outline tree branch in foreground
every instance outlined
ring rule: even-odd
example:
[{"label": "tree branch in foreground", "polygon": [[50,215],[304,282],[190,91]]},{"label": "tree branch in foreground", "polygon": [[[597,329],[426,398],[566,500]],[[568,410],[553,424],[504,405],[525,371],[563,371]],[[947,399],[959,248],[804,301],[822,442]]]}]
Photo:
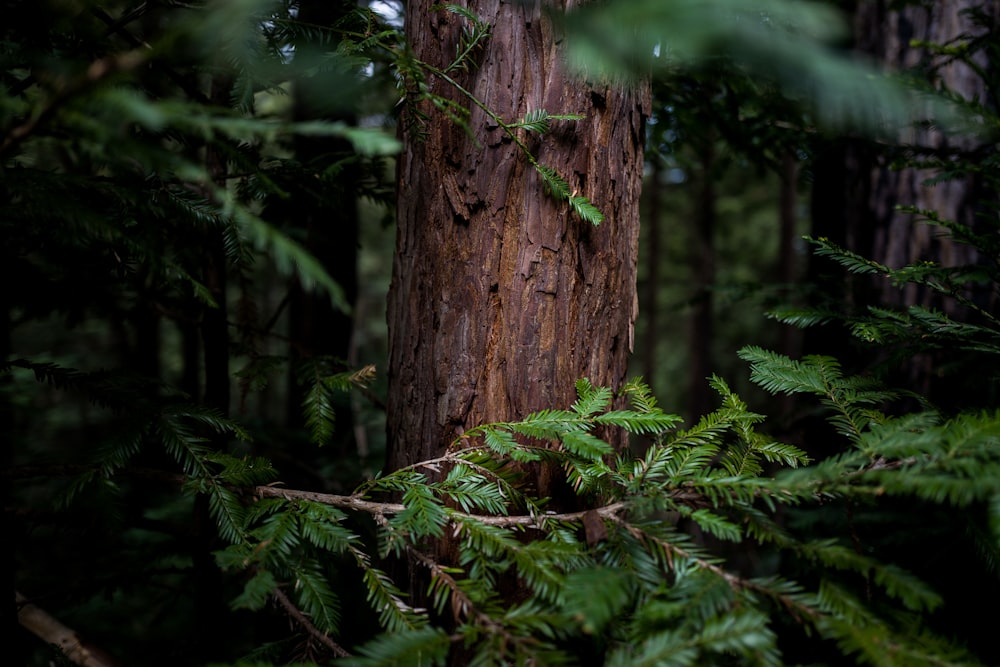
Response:
[{"label": "tree branch in foreground", "polygon": [[[348,496],[290,489],[272,486],[258,486],[253,489],[259,497],[266,497],[307,500],[340,508],[361,511],[375,516],[400,513],[406,509],[405,505],[398,503],[378,502],[365,500],[357,496]],[[455,517],[477,521],[485,525],[500,526],[531,526],[541,528],[546,521],[560,521],[573,522],[582,521],[590,512],[595,512],[602,518],[611,519],[627,509],[627,503],[619,501],[597,508],[566,513],[547,513],[540,515],[516,515],[506,516],[469,514],[460,512],[454,512]]]},{"label": "tree branch in foreground", "polygon": [[276,588],[272,593],[272,597],[278,602],[290,617],[291,617],[309,633],[313,637],[329,649],[337,657],[349,657],[351,654],[334,641],[327,635],[319,630],[302,611],[297,608],[284,592]]},{"label": "tree branch in foreground", "polygon": [[57,646],[71,662],[84,667],[121,667],[118,662],[100,650],[81,639],[77,633],[40,608],[29,602],[27,598],[19,592],[15,592],[15,600],[18,610],[18,620],[22,626],[48,644]]}]

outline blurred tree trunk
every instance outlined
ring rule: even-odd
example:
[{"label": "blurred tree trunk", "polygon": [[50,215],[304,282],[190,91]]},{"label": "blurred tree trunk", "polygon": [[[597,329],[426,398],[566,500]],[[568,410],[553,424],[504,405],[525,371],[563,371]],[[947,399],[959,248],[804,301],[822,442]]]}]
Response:
[{"label": "blurred tree trunk", "polygon": [[[11,373],[2,373],[0,377],[0,434],[4,434],[0,441],[0,502],[3,508],[1,529],[8,544],[19,544],[24,538],[21,528],[21,523],[15,520],[13,512],[6,509],[13,507],[12,480],[8,474],[12,469],[14,462],[14,451],[16,435],[13,410],[11,405],[13,383]],[[27,646],[18,618],[18,603],[11,596],[16,594],[16,580],[17,564],[15,558],[15,548],[5,548],[0,563],[5,589],[2,594],[6,596],[8,606],[2,622],[7,629],[5,635],[13,641],[5,652],[13,665],[25,664],[27,656]],[[0,289],[0,360],[7,362],[12,355],[11,289]],[[12,285],[16,277],[13,268],[15,261],[15,252],[11,249],[2,249],[0,253],[0,277],[6,285]],[[0,199],[5,207],[9,206],[10,198],[6,188],[1,188]]]},{"label": "blurred tree trunk", "polygon": [[[931,185],[924,183],[932,174],[931,170],[890,168],[894,156],[860,141],[848,140],[821,149],[814,165],[813,236],[825,236],[862,255],[896,268],[926,260],[946,265],[974,264],[979,260],[974,249],[941,234],[938,228],[916,222],[912,215],[895,210],[900,204],[937,211],[941,217],[974,227],[979,186],[974,175]],[[976,28],[963,11],[976,7],[998,14],[1000,1],[952,0],[930,3],[894,3],[887,0],[861,0],[854,5],[855,49],[876,59],[892,72],[936,65],[928,51],[918,45],[922,41],[944,44]],[[873,304],[902,307],[916,305],[942,309],[961,319],[953,301],[938,299],[933,292],[910,284],[900,291],[885,280],[821,276],[830,266],[813,260],[810,276],[830,288],[827,294],[841,293],[846,304]],[[952,62],[934,70],[938,79],[950,90],[966,98],[986,99],[983,82],[964,63]],[[972,149],[971,138],[954,133],[943,134],[930,127],[911,130],[904,139],[906,143],[943,152]],[[848,358],[847,338],[837,331],[806,333],[809,349]],[[925,354],[908,366],[903,379],[916,391],[929,392],[932,358]]]},{"label": "blurred tree trunk", "polygon": [[[779,200],[779,234],[778,261],[776,281],[781,287],[782,293],[794,297],[791,288],[799,279],[799,263],[795,244],[799,241],[798,223],[798,184],[799,164],[793,152],[789,151],[783,155],[781,166]],[[781,330],[777,350],[781,354],[794,358],[799,355],[799,330],[791,326],[783,326]],[[792,395],[782,395],[778,400],[782,418],[788,418],[794,402]]]},{"label": "blurred tree trunk", "polygon": [[[201,323],[201,345],[204,373],[203,404],[225,416],[229,416],[231,392],[229,367],[230,345],[227,291],[228,281],[228,264],[221,231],[211,228],[206,230],[202,255],[202,282],[211,295],[216,307],[203,307]],[[208,496],[200,493],[195,499],[192,526],[192,571],[194,611],[193,628],[194,655],[211,659],[221,659],[219,636],[226,632],[225,621],[230,618],[220,570],[212,553],[222,546],[209,510]],[[225,188],[228,170],[227,160],[220,149],[209,147],[205,157],[208,171],[217,186]],[[217,77],[211,81],[210,97],[213,104],[224,107],[229,103],[231,81],[224,77]]]},{"label": "blurred tree trunk", "polygon": [[[502,118],[513,121],[533,110],[587,114],[583,121],[555,121],[549,134],[525,137],[540,162],[554,169],[605,213],[605,221],[596,227],[578,218],[565,203],[545,195],[541,179],[522,154],[485,113],[439,77],[428,75],[430,89],[472,110],[468,123],[475,137],[428,105],[424,141],[408,133],[399,163],[398,232],[388,307],[389,338],[388,469],[439,456],[466,429],[485,422],[518,419],[537,409],[569,406],[575,398],[574,381],[582,376],[599,385],[619,387],[624,379],[637,308],[636,269],[644,126],[648,110],[648,88],[625,89],[573,80],[560,58],[559,39],[537,5],[486,0],[475,5],[475,12],[494,29],[476,68],[454,73],[457,81]],[[433,0],[408,1],[406,20],[415,57],[442,68],[453,59],[465,19],[449,12],[432,10]],[[536,470],[534,482],[542,495],[550,495],[558,486],[553,471]]]},{"label": "blurred tree trunk", "polygon": [[[935,210],[944,218],[971,226],[975,224],[973,202],[976,185],[973,175],[932,185],[924,185],[933,171],[913,169],[893,170],[883,160],[874,165],[869,176],[869,197],[864,210],[868,214],[857,222],[871,228],[871,257],[895,268],[921,260],[935,261],[947,265],[973,263],[978,260],[972,248],[954,242],[931,226],[914,224],[912,215],[896,212],[896,205],[912,205],[925,210]],[[909,70],[925,64],[929,56],[926,50],[912,44],[913,40],[944,44],[965,33],[975,31],[973,23],[962,13],[967,9],[992,5],[995,12],[1000,3],[977,0],[950,0],[891,8],[896,4],[884,0],[859,3],[855,15],[858,50],[873,56],[893,71]],[[985,97],[984,83],[968,66],[955,62],[936,70],[945,87],[968,99]],[[931,128],[913,131],[908,141],[919,146],[943,150],[972,148],[971,139],[955,133],[943,134]],[[933,301],[932,294],[909,284],[902,292],[883,281],[877,294],[882,303],[951,307]]]},{"label": "blurred tree trunk", "polygon": [[[352,166],[345,164],[335,179],[319,178],[295,186],[303,188],[291,200],[286,216],[291,226],[300,229],[305,246],[343,290],[346,302],[353,307],[357,299],[358,215]],[[292,376],[288,394],[287,419],[289,426],[302,427],[304,423],[302,411],[303,392],[295,377],[295,361],[322,356],[340,359],[345,370],[348,364],[353,326],[352,316],[334,308],[328,295],[303,290],[297,281],[292,282],[289,301],[289,350]],[[293,113],[296,121],[323,119],[344,121],[352,125],[356,120],[345,110],[355,107],[355,100],[343,100],[330,89],[332,77],[320,75],[303,74],[295,80]],[[308,170],[320,173],[353,156],[349,144],[343,140],[317,137],[299,137],[294,144],[296,158]],[[357,6],[355,2],[320,0],[304,0],[299,3],[298,20],[307,25],[326,27],[335,25]],[[335,408],[337,442],[342,446],[352,438],[352,413],[346,396]],[[335,45],[320,44],[307,40],[297,49],[296,58],[320,64],[325,53],[335,50]],[[337,452],[343,456],[346,452],[340,446]]]},{"label": "blurred tree trunk", "polygon": [[642,361],[643,374],[646,381],[655,390],[653,383],[658,365],[659,321],[659,290],[661,278],[660,266],[662,249],[661,236],[661,218],[663,214],[663,161],[658,157],[652,161],[651,186],[648,196],[648,217],[643,221],[645,229],[646,273],[641,306],[644,325],[644,335]]},{"label": "blurred tree trunk", "polygon": [[714,371],[712,356],[712,345],[714,338],[714,291],[716,279],[716,256],[714,239],[716,224],[716,162],[713,141],[706,141],[699,155],[699,176],[696,213],[692,219],[695,227],[693,231],[695,262],[693,280],[695,293],[690,326],[687,395],[687,412],[689,419],[695,422],[714,408],[712,402],[715,395],[708,384],[708,379]]}]

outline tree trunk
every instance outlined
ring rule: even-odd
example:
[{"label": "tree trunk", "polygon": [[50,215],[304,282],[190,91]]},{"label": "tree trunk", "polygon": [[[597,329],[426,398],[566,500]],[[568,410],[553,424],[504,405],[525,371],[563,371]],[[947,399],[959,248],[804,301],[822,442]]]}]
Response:
[{"label": "tree trunk", "polygon": [[654,380],[659,363],[658,355],[659,331],[659,292],[661,278],[660,271],[662,247],[661,247],[663,204],[663,160],[658,158],[652,161],[651,188],[648,195],[648,218],[644,221],[645,231],[646,278],[642,298],[644,332],[642,366],[645,380],[655,390]]},{"label": "tree trunk", "polygon": [[[976,201],[983,197],[975,175],[927,185],[926,180],[935,175],[933,170],[891,168],[891,155],[855,140],[826,150],[814,165],[813,236],[827,237],[855,252],[895,268],[927,261],[947,266],[974,264],[981,261],[973,247],[956,242],[935,226],[920,224],[912,215],[896,210],[901,205],[936,211],[943,218],[976,228]],[[854,15],[855,48],[895,71],[938,64],[919,41],[946,44],[963,34],[979,31],[964,11],[976,7],[1000,15],[1000,2],[967,0],[909,4],[899,7],[887,0],[858,1]],[[844,281],[841,276],[825,281],[828,296],[844,289],[844,301],[862,308],[871,304],[889,307],[923,306],[941,310],[960,321],[965,315],[953,300],[942,298],[933,291],[910,283],[900,290],[885,279],[853,276]],[[896,381],[936,400],[948,399],[949,388],[936,396],[935,358],[924,352],[896,371]],[[946,88],[968,99],[987,99],[984,83],[966,64],[955,61],[932,70]],[[974,150],[973,137],[923,127],[909,130],[904,142],[934,151]],[[849,360],[848,337],[836,332],[820,333],[811,331],[805,336],[808,349]],[[826,262],[812,263],[813,277],[829,267]]]},{"label": "tree trunk", "polygon": [[[358,291],[357,266],[359,232],[356,192],[349,170],[345,169],[336,186],[317,188],[314,183],[305,183],[286,211],[291,226],[302,231],[305,246],[343,290],[346,303],[354,307]],[[348,364],[353,327],[352,315],[334,309],[328,294],[304,291],[295,279],[290,288],[289,311],[289,352],[292,374],[288,393],[287,422],[290,427],[301,428],[305,425],[301,407],[305,391],[296,382],[296,360],[321,356],[333,356]],[[355,119],[343,109],[332,109],[330,104],[329,77],[301,73],[295,82],[293,111],[296,122],[321,119],[355,124]],[[296,158],[308,167],[329,166],[352,155],[349,143],[340,138],[297,137],[294,146]],[[333,27],[356,7],[356,3],[330,0],[304,0],[299,3],[299,20],[308,25]],[[335,408],[336,442],[341,455],[347,455],[346,445],[353,435],[353,416],[346,396]],[[332,47],[327,44],[317,45],[306,39],[297,47],[296,56],[308,62],[321,62],[323,52]]]},{"label": "tree trunk", "polygon": [[[493,34],[479,57],[480,67],[455,73],[455,80],[508,123],[533,110],[586,114],[584,121],[555,121],[549,134],[524,137],[541,164],[551,167],[606,214],[597,228],[575,216],[564,202],[545,195],[541,179],[516,146],[486,114],[440,77],[428,76],[430,90],[470,108],[470,133],[428,105],[424,141],[409,133],[399,164],[398,233],[388,305],[389,340],[388,469],[439,456],[462,431],[485,422],[517,419],[541,408],[566,407],[575,399],[574,380],[586,376],[595,384],[618,387],[624,379],[637,308],[635,281],[644,125],[648,107],[648,89],[596,85],[572,78],[561,58],[558,36],[537,5],[486,0],[474,5],[479,17],[492,25]],[[433,0],[407,2],[407,31],[417,59],[444,68],[454,57],[465,18],[432,8]],[[548,494],[550,479],[543,474],[536,481],[540,493]]]},{"label": "tree trunk", "polygon": [[[973,226],[975,212],[972,202],[976,187],[973,176],[930,185],[923,183],[933,175],[933,171],[916,169],[892,170],[886,164],[875,165],[870,176],[871,197],[867,203],[868,219],[860,221],[873,229],[871,256],[881,262],[896,267],[923,260],[936,261],[946,265],[972,264],[978,260],[971,246],[955,243],[932,226],[915,224],[911,215],[896,211],[896,205],[910,205],[936,211],[944,218]],[[859,3],[856,13],[856,29],[859,50],[874,56],[891,70],[905,70],[919,66],[929,57],[926,50],[912,44],[913,40],[944,44],[963,34],[976,32],[973,23],[963,12],[971,8],[992,6],[995,14],[1000,7],[1000,3],[977,0],[955,0],[909,5],[894,10],[886,0]],[[985,83],[965,64],[954,62],[937,71],[946,88],[967,98],[986,99]],[[950,308],[954,304],[933,302],[931,293],[909,284],[902,292],[883,281],[878,297],[881,302],[905,305],[920,305]],[[934,129],[920,128],[908,139],[912,144],[939,149],[954,148],[971,149],[973,139],[953,133],[943,134]]]},{"label": "tree trunk", "polygon": [[693,278],[696,291],[690,326],[687,395],[687,416],[692,423],[696,423],[700,416],[712,412],[715,394],[707,382],[714,369],[712,357],[712,345],[715,336],[714,291],[716,280],[715,229],[717,225],[716,198],[717,161],[713,142],[706,141],[701,153],[699,166],[700,178],[697,197],[698,209],[693,219],[694,252],[696,259]]},{"label": "tree trunk", "polygon": [[[202,280],[218,307],[203,309],[201,324],[201,347],[203,355],[204,382],[203,405],[229,417],[231,392],[229,366],[230,348],[227,291],[228,279],[226,255],[222,235],[218,230],[208,229],[204,238],[205,247],[202,254]],[[214,522],[211,518],[207,494],[200,494],[195,497],[192,521],[191,555],[192,561],[192,595],[195,609],[192,642],[195,648],[194,655],[221,659],[219,636],[227,632],[226,626],[228,615],[221,571],[215,561],[214,552],[222,546]],[[206,153],[206,166],[217,186],[225,186],[228,162],[217,148],[209,148]],[[211,100],[220,107],[226,104],[231,84],[226,77],[217,77],[211,83]],[[216,444],[220,449],[225,442],[220,438]]]}]

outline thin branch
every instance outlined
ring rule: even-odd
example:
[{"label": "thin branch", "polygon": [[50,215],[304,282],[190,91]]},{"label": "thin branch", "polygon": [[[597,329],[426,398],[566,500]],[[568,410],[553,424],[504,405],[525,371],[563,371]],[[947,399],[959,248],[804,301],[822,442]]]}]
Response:
[{"label": "thin branch", "polygon": [[[502,636],[500,659],[506,657],[507,647],[513,645],[530,646],[538,644],[537,640],[532,636],[517,635],[508,630],[504,623],[478,608],[473,600],[459,585],[457,581],[436,561],[412,547],[407,545],[407,553],[432,573],[432,579],[449,590],[452,613],[457,624],[467,620],[474,621],[478,626],[493,634]],[[452,637],[453,642],[461,639],[460,635]]]},{"label": "thin branch", "polygon": [[72,629],[64,625],[60,621],[32,603],[19,592],[15,591],[15,602],[17,606],[18,622],[27,630],[41,639],[47,644],[57,646],[70,661],[83,667],[121,667],[119,663],[99,649],[86,642]]},{"label": "thin branch", "polygon": [[291,617],[298,623],[312,636],[332,651],[336,657],[349,657],[351,654],[334,641],[327,635],[319,630],[303,612],[297,608],[295,604],[290,600],[284,592],[277,588],[272,591],[272,597],[283,607],[286,612]]},{"label": "thin branch", "polygon": [[[256,486],[253,491],[260,497],[266,497],[307,500],[344,509],[361,511],[375,516],[397,514],[405,510],[406,506],[400,503],[378,502],[366,500],[357,496],[348,496],[290,489],[272,486]],[[603,518],[609,519],[617,516],[628,508],[628,504],[623,500],[597,508],[573,512],[561,513],[548,512],[540,515],[519,515],[503,516],[470,514],[456,511],[449,514],[457,519],[473,521],[492,526],[525,526],[542,528],[547,521],[568,522],[580,522],[588,512],[595,512]]]}]

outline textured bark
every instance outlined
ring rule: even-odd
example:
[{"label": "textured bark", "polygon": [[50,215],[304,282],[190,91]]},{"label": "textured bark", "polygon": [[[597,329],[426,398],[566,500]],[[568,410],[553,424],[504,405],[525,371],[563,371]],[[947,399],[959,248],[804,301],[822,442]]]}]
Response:
[{"label": "textured bark", "polygon": [[[985,194],[975,176],[928,185],[925,180],[935,175],[932,170],[890,169],[891,154],[882,147],[857,140],[835,142],[818,152],[813,168],[813,235],[829,238],[855,252],[895,268],[928,260],[947,266],[974,264],[982,260],[973,248],[953,241],[936,227],[920,224],[913,216],[896,211],[898,204],[936,211],[941,217],[974,227]],[[892,71],[937,64],[919,42],[947,43],[964,34],[978,32],[964,11],[975,7],[999,15],[999,0],[954,0],[903,4],[882,0],[862,0],[854,6],[854,47]],[[830,263],[813,261],[809,271],[828,297],[840,296],[855,310],[862,311],[868,304],[889,307],[923,306],[939,309],[962,321],[968,315],[953,301],[925,288],[909,284],[901,290],[880,277],[828,275]],[[952,393],[935,370],[936,358],[927,351],[894,370],[895,380],[938,401],[950,399]],[[909,130],[900,142],[947,154],[975,150],[975,138],[954,133],[943,134],[931,128]],[[964,97],[986,99],[983,83],[965,63],[953,62],[935,70],[943,85]],[[815,328],[805,332],[805,349],[852,360],[852,338],[833,328]],[[988,309],[990,295],[976,294]]]},{"label": "textured bark", "polygon": [[[399,164],[398,236],[388,306],[389,340],[388,468],[393,469],[439,455],[465,429],[487,421],[516,419],[544,407],[567,407],[574,399],[574,381],[584,375],[597,384],[618,386],[624,378],[637,308],[635,283],[644,122],[648,106],[648,90],[600,85],[572,79],[560,58],[557,35],[537,5],[485,0],[472,8],[494,31],[479,57],[480,67],[456,74],[459,83],[505,120],[514,121],[532,109],[586,114],[585,121],[556,121],[548,135],[525,137],[540,162],[557,170],[578,193],[589,198],[607,216],[598,228],[577,218],[565,203],[547,196],[535,170],[498,126],[441,78],[429,76],[430,89],[472,108],[469,124],[474,137],[430,107],[424,142],[409,136]],[[454,58],[464,19],[451,13],[430,10],[434,0],[408,1],[406,21],[414,53],[422,60],[441,68]]]}]

